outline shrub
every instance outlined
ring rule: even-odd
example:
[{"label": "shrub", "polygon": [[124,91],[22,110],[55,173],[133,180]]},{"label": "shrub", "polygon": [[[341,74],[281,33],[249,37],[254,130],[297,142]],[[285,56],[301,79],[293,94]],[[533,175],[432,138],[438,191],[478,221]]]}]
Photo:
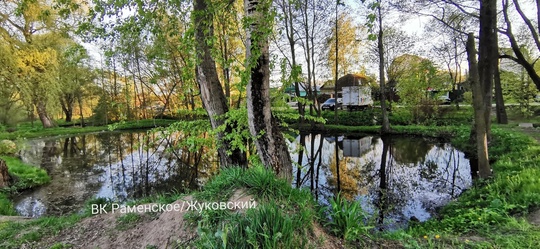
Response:
[{"label": "shrub", "polygon": [[17,151],[17,146],[13,141],[9,140],[4,140],[0,141],[0,155],[14,155]]},{"label": "shrub", "polygon": [[338,111],[338,118],[336,123],[334,120],[334,112],[324,111],[321,116],[326,120],[326,124],[333,125],[359,126],[372,126],[374,123],[374,117],[375,113],[374,109],[367,109],[360,111]]}]

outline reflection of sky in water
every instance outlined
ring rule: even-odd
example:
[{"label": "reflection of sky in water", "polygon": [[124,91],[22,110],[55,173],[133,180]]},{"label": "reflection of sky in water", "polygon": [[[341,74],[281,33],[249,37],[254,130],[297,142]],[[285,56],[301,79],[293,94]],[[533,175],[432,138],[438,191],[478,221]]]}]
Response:
[{"label": "reflection of sky in water", "polygon": [[[27,216],[56,215],[80,210],[85,202],[92,198],[106,198],[119,202],[164,191],[180,191],[199,182],[207,174],[199,173],[200,179],[195,179],[194,166],[197,159],[201,159],[201,164],[207,166],[215,165],[215,156],[206,150],[202,153],[182,153],[181,149],[173,153],[167,152],[170,143],[174,143],[175,136],[168,137],[168,142],[156,136],[149,136],[144,132],[108,132],[82,135],[75,137],[58,137],[42,139],[29,140],[20,154],[24,162],[45,168],[52,178],[51,183],[26,193],[15,199],[16,208],[21,215]],[[148,145],[145,138],[156,143]],[[200,165],[201,171],[206,168]]]},{"label": "reflection of sky in water", "polygon": [[[380,216],[379,207],[383,205],[384,224],[396,222],[403,225],[413,216],[421,221],[425,221],[433,215],[436,208],[444,205],[470,186],[472,181],[469,163],[463,153],[446,144],[420,138],[400,137],[392,138],[387,150],[387,162],[382,173],[381,168],[381,160],[383,153],[383,142],[381,138],[368,136],[361,138],[338,138],[338,150],[340,174],[340,186],[342,193],[346,198],[358,200],[365,211]],[[302,187],[312,188],[320,203],[326,205],[337,189],[337,174],[336,167],[335,138],[308,135],[305,140],[306,150],[303,156],[302,169]],[[290,145],[293,149],[292,157],[294,161],[298,163],[299,154],[296,150],[300,144],[301,135]],[[309,161],[315,165],[314,178],[311,182],[311,174],[305,175],[310,168]],[[322,152],[319,157],[314,158],[308,155],[316,155],[322,140]],[[386,188],[385,194],[381,195],[381,187]],[[320,171],[315,171],[320,161]],[[382,176],[387,180],[381,184]],[[386,227],[396,227],[393,225],[382,225]],[[296,179],[297,173],[295,168],[294,175]],[[315,150],[312,152],[312,141]]]}]

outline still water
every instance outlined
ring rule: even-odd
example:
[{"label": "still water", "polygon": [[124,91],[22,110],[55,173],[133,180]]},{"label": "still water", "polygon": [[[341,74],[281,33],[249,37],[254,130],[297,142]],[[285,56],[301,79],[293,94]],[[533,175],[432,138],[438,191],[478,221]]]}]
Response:
[{"label": "still water", "polygon": [[[321,204],[326,205],[332,196],[340,191],[345,198],[360,202],[364,210],[374,215],[382,228],[404,227],[410,218],[423,221],[435,214],[436,209],[456,197],[471,185],[472,180],[469,162],[462,153],[448,144],[437,141],[415,137],[394,137],[383,138],[375,136],[356,137],[330,136],[318,134],[308,134],[299,136],[289,143],[292,158],[296,163],[293,185],[310,189]],[[19,154],[24,162],[44,168],[53,179],[50,184],[22,194],[15,201],[17,211],[22,215],[32,217],[47,215],[57,215],[80,211],[87,200],[101,197],[120,202],[157,193],[175,191],[181,192],[201,186],[217,170],[218,160],[216,151],[204,148],[196,152],[189,152],[176,146],[176,141],[183,138],[181,134],[163,135],[142,131],[132,132],[106,132],[64,137],[57,137],[29,140]]]},{"label": "still water", "polygon": [[[436,209],[444,205],[470,187],[472,183],[471,167],[464,154],[448,144],[439,141],[416,137],[382,137],[370,136],[360,137],[326,136],[319,134],[300,135],[293,144],[293,159],[299,164],[295,172],[295,185],[309,188],[321,205],[329,205],[329,200],[340,191],[345,198],[359,202],[365,211],[373,216],[381,229],[393,229],[406,226],[409,220],[425,221],[436,214]],[[305,149],[300,151],[303,144]]]},{"label": "still water", "polygon": [[215,171],[217,164],[217,159],[214,152],[203,148],[196,152],[190,152],[175,148],[180,135],[176,134],[165,136],[138,131],[139,132],[108,132],[96,133],[66,137],[53,137],[28,141],[20,153],[21,158],[24,162],[44,168],[52,178],[51,183],[26,193],[16,198],[16,210],[23,216],[36,217],[44,215],[60,215],[81,210],[86,201],[93,198],[107,198],[117,202],[122,202],[156,193],[176,191],[183,192],[187,189],[194,189],[208,178],[208,172]]}]

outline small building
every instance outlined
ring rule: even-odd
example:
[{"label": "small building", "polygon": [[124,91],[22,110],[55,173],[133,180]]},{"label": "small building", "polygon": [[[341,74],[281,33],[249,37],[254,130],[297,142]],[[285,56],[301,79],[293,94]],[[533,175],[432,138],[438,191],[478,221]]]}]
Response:
[{"label": "small building", "polygon": [[[343,87],[354,86],[364,86],[369,85],[369,82],[367,77],[363,75],[355,74],[348,74],[338,79],[337,83],[338,97],[340,97],[342,93],[342,89]],[[320,89],[321,93],[333,97],[335,90],[334,86],[334,82],[333,80],[331,81],[326,81]]]},{"label": "small building", "polygon": [[[299,85],[299,93],[300,93],[299,97],[305,97],[307,96],[309,87],[308,87],[306,83],[302,82],[300,82]],[[287,94],[292,97],[296,97],[295,84],[292,84],[292,85],[288,87],[283,91]],[[311,90],[312,92],[317,91],[319,94],[321,90],[321,87],[317,86],[311,86]]]}]

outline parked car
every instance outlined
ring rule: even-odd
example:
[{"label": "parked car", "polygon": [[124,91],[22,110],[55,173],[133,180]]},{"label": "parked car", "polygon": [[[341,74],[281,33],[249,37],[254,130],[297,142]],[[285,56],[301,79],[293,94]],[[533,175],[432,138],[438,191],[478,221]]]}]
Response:
[{"label": "parked car", "polygon": [[343,108],[342,107],[342,103],[340,100],[342,99],[338,99],[337,106],[336,103],[336,99],[334,98],[328,98],[321,106],[322,110],[335,110],[336,106],[339,109]]}]

